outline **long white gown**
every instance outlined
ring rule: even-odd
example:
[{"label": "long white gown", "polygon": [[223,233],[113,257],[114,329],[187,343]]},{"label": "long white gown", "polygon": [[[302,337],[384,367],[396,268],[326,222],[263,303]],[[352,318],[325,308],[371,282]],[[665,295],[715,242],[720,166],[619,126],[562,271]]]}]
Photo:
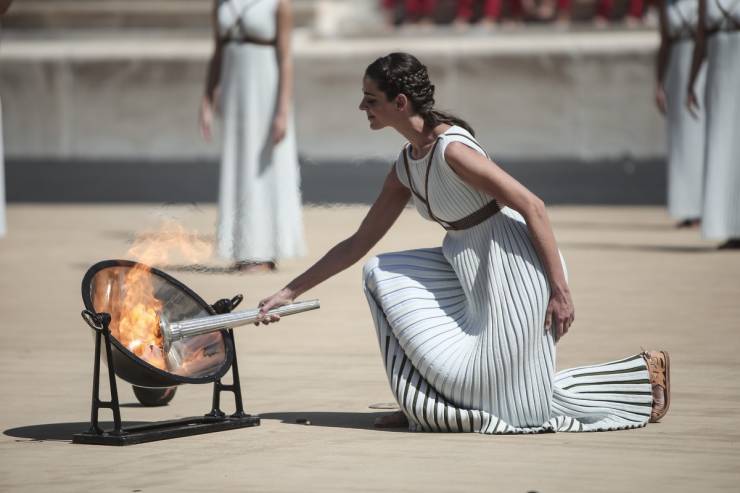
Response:
[{"label": "long white gown", "polygon": [[[667,69],[664,84],[666,94],[667,110],[666,114],[668,151],[668,212],[677,220],[700,218],[703,204],[704,174],[704,150],[705,128],[703,102],[696,118],[689,112],[685,104],[694,47],[694,37],[698,28],[698,0],[672,0],[667,2],[667,29],[671,42]],[[696,81],[696,92],[703,95],[707,64],[703,64]]]},{"label": "long white gown", "polygon": [[706,113],[706,181],[702,219],[702,234],[706,239],[722,240],[740,237],[740,10],[740,3],[736,0],[707,0],[706,29],[718,31],[707,38]]},{"label": "long white gown", "polygon": [[[555,372],[556,350],[552,335],[543,329],[550,287],[522,216],[510,208],[505,209],[470,229],[447,232],[442,247],[382,254],[368,261],[364,268],[364,287],[376,328],[382,358],[392,390],[413,431],[466,431],[492,434],[555,431],[598,431],[642,427],[648,422],[652,403],[651,387],[645,362],[640,354],[617,361]],[[492,198],[467,186],[444,161],[444,149],[450,142],[459,141],[483,153],[465,130],[454,126],[444,133],[434,154],[429,175],[428,195],[434,215],[446,220],[459,220],[486,205]],[[427,160],[410,160],[410,174],[416,191],[423,194]],[[401,156],[394,169],[402,183],[409,184]],[[430,218],[425,205],[414,195],[415,207],[424,218]]]},{"label": "long white gown", "polygon": [[[219,196],[218,251],[222,257],[238,261],[269,261],[302,255],[305,250],[302,219],[299,171],[293,119],[291,114],[285,138],[276,145],[272,144],[271,127],[276,110],[279,75],[275,47],[248,42],[224,42],[220,82],[221,104],[223,115],[223,141]],[[237,39],[244,35],[262,40],[274,40],[276,36],[276,13],[278,0],[223,0],[218,7],[218,27],[221,38]]]}]

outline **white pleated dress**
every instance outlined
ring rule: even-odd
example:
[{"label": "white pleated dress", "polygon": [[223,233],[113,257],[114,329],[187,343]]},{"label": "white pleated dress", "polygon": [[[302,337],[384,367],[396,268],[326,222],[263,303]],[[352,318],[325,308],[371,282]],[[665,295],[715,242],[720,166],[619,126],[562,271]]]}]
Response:
[{"label": "white pleated dress", "polygon": [[[293,120],[290,116],[286,137],[276,145],[272,144],[271,128],[276,109],[279,75],[275,47],[247,42],[225,42],[223,48],[222,68],[220,76],[221,105],[223,116],[223,141],[219,196],[218,251],[223,258],[239,261],[270,261],[302,255],[305,251],[300,192],[300,178]],[[218,6],[218,29],[222,38],[237,38],[244,34],[257,39],[272,40],[276,38],[276,13],[278,0],[223,0]]]},{"label": "white pleated dress", "polygon": [[[666,116],[668,151],[668,210],[671,216],[678,220],[693,219],[700,218],[703,204],[704,176],[704,143],[705,135],[704,104],[701,100],[697,117],[692,116],[685,104],[694,47],[694,37],[698,28],[698,0],[674,0],[667,2],[667,31],[671,40],[668,63],[664,83],[667,106]],[[696,93],[703,96],[707,64],[703,64],[696,81]]]},{"label": "white pleated dress", "polygon": [[[476,432],[492,434],[555,431],[598,431],[643,427],[648,421],[653,401],[646,364],[640,355],[609,363],[585,366],[555,373],[555,342],[543,326],[549,295],[549,284],[521,214],[505,207],[498,213],[470,229],[448,232],[441,247],[383,254],[369,260],[364,267],[364,287],[376,328],[383,362],[393,394],[409,420],[411,431]],[[459,220],[484,206],[492,199],[461,181],[444,159],[445,146],[456,140],[484,153],[463,128],[452,127],[441,136],[431,164],[428,193],[434,215],[445,220]],[[423,192],[427,157],[409,162],[415,190]],[[400,180],[408,187],[409,179],[400,156],[395,169]],[[414,196],[416,208],[423,217],[430,219],[425,205]]]},{"label": "white pleated dress", "polygon": [[717,31],[707,37],[707,68],[705,100],[706,104],[706,180],[702,221],[702,234],[706,239],[722,240],[740,237],[740,2],[731,0],[707,0],[706,30]]}]

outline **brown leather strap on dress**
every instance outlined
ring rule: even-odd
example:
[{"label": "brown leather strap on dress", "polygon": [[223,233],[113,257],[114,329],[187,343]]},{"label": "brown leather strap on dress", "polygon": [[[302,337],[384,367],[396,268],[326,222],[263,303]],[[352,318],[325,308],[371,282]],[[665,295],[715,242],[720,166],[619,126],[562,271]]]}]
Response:
[{"label": "brown leather strap on dress", "polygon": [[724,8],[720,2],[716,1],[715,3],[725,20],[729,21],[729,26],[721,27],[723,21],[721,20],[715,25],[705,29],[705,36],[712,36],[720,32],[740,31],[740,19],[736,18],[732,12]]},{"label": "brown leather strap on dress", "polygon": [[478,225],[497,213],[501,210],[500,206],[497,201],[494,199],[487,204],[471,214],[459,220],[447,222],[448,223],[441,225],[447,230],[463,230],[471,228]]},{"label": "brown leather strap on dress", "polygon": [[725,30],[740,30],[740,19],[736,18],[733,13],[727,9],[718,1],[716,1],[716,5],[723,15],[730,23],[730,29]]},{"label": "brown leather strap on dress", "polygon": [[[462,230],[470,228],[479,224],[500,211],[500,207],[496,200],[494,199],[480,209],[461,219],[453,221],[446,221],[439,218],[433,213],[429,199],[429,181],[431,166],[437,146],[441,140],[442,136],[438,136],[429,154],[425,176],[425,197],[418,193],[415,189],[411,175],[407,157],[408,147],[404,149],[403,156],[409,187],[414,195],[426,205],[429,216],[447,230]],[[463,134],[446,134],[448,135],[464,137],[474,143],[480,148],[476,141]]]},{"label": "brown leather strap on dress", "polygon": [[266,46],[276,46],[276,39],[268,40],[270,39],[263,39],[248,35],[244,34],[240,34],[240,36],[236,38],[227,37],[221,40],[225,43],[231,42],[233,43],[246,44],[244,43]]},{"label": "brown leather strap on dress", "polygon": [[427,202],[426,198],[421,196],[415,189],[412,178],[411,179],[410,168],[408,162],[407,154],[408,150],[408,147],[404,147],[403,154],[404,164],[410,189],[415,196],[424,203],[426,204]]}]

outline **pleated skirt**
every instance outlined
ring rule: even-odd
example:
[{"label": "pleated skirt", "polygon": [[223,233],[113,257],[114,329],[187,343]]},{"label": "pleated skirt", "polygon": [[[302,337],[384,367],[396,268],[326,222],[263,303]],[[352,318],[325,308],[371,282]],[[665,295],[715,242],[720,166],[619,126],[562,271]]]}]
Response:
[{"label": "pleated skirt", "polygon": [[548,284],[523,220],[516,212],[506,209],[485,222],[468,230],[448,233],[442,247],[382,254],[369,260],[364,267],[364,287],[377,333],[381,356],[391,389],[400,407],[408,417],[411,431],[476,432],[489,434],[558,431],[601,431],[642,427],[648,422],[652,403],[651,387],[645,362],[640,355],[602,364],[588,365],[559,372],[555,372],[555,345],[549,332],[544,331],[544,317],[549,297]]},{"label": "pleated skirt", "polygon": [[740,31],[717,32],[708,38],[707,52],[706,103],[706,181],[702,219],[702,234],[706,239],[722,240],[733,238],[740,238],[740,39]]}]

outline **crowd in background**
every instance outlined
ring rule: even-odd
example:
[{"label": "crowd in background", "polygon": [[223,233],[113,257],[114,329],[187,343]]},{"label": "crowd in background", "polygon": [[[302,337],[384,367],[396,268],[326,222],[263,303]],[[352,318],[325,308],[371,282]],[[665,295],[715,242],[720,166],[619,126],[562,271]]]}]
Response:
[{"label": "crowd in background", "polygon": [[[648,10],[653,4],[653,0],[380,0],[389,23],[396,26],[408,24],[439,24],[451,23],[458,27],[465,27],[472,24],[477,24],[492,27],[501,22],[514,23],[532,22],[545,23],[551,22],[568,23],[572,20],[591,22],[597,27],[604,27],[612,23],[619,22],[631,27],[638,27],[643,24]],[[575,10],[579,11],[574,15]]]}]

